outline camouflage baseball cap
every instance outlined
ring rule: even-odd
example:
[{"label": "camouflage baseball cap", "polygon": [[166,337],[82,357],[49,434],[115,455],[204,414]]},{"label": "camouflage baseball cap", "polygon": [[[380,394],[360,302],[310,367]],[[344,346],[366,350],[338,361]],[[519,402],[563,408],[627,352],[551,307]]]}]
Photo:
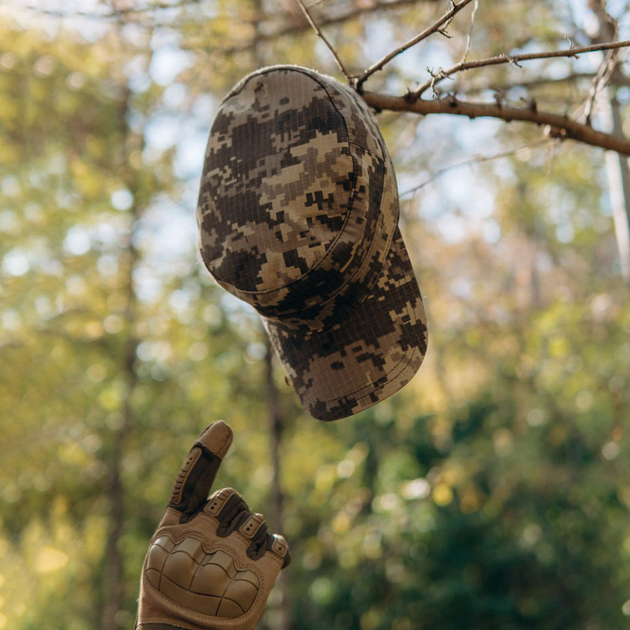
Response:
[{"label": "camouflage baseball cap", "polygon": [[198,209],[201,257],[218,284],[254,307],[261,315],[272,342],[303,405],[316,419],[331,420],[347,417],[369,407],[400,390],[418,370],[426,351],[427,327],[421,296],[398,226],[399,205],[393,164],[374,118],[361,98],[351,89],[328,77],[298,66],[271,66],[248,75],[224,99],[211,130],[203,171]]}]

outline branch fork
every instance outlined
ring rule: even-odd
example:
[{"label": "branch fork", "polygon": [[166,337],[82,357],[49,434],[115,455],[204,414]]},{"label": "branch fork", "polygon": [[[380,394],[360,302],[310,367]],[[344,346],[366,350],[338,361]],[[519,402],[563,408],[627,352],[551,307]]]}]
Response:
[{"label": "branch fork", "polygon": [[[630,140],[597,131],[590,126],[590,120],[583,124],[567,117],[539,110],[537,100],[531,99],[522,108],[506,104],[502,95],[496,95],[494,103],[473,102],[458,100],[453,91],[441,99],[435,87],[441,82],[465,71],[503,64],[510,64],[521,69],[521,62],[552,58],[575,58],[582,53],[608,51],[611,57],[616,50],[630,47],[630,40],[609,42],[576,48],[570,38],[568,50],[518,54],[504,54],[475,61],[466,61],[470,45],[470,31],[463,60],[446,70],[441,68],[436,72],[427,67],[429,77],[416,91],[409,91],[403,96],[394,96],[364,91],[364,84],[372,75],[381,70],[397,56],[434,34],[450,37],[446,30],[456,15],[469,4],[478,0],[450,0],[450,9],[432,25],[358,74],[349,74],[336,51],[317,25],[302,0],[296,0],[308,21],[330,50],[351,87],[357,91],[374,110],[407,111],[422,115],[437,113],[465,116],[471,119],[478,117],[492,117],[507,121],[522,121],[544,126],[548,135],[553,138],[574,140],[630,156]],[[431,88],[434,100],[422,100],[422,93]],[[477,4],[473,11],[473,21]]]}]

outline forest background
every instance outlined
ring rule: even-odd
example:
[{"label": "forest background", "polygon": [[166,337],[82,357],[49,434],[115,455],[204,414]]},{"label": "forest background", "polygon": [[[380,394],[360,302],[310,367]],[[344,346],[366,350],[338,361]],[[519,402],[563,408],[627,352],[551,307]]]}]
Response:
[{"label": "forest background", "polygon": [[[201,428],[222,417],[237,435],[217,483],[237,488],[290,542],[294,561],[272,593],[261,628],[279,630],[362,630],[561,629],[613,630],[630,626],[630,289],[613,173],[626,159],[535,124],[384,111],[377,116],[397,168],[403,230],[427,306],[431,337],[425,364],[404,391],[360,415],[327,425],[306,416],[271,356],[257,315],[214,285],[198,258],[195,208],[207,134],[221,98],[243,75],[263,65],[297,62],[345,80],[326,45],[314,32],[297,3],[286,0],[127,0],[119,2],[3,1],[0,8],[0,629],[111,630],[133,627],[141,562],[180,464]],[[481,101],[589,118],[595,128],[615,131],[611,111],[630,121],[624,50],[481,67],[444,80],[438,72],[460,61],[584,46],[628,35],[627,3],[578,0],[478,1],[463,9],[438,32],[396,57],[366,81],[364,89],[400,96],[429,80],[428,98],[454,100],[462,93]],[[452,4],[434,0],[323,0],[307,5],[346,67],[357,74],[441,18]]]}]

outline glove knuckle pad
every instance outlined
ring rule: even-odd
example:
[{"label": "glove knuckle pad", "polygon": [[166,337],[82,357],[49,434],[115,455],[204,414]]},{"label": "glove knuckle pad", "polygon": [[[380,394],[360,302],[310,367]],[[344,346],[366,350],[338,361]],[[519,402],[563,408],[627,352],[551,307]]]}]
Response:
[{"label": "glove knuckle pad", "polygon": [[245,522],[241,525],[239,529],[240,533],[246,537],[246,538],[253,539],[258,531],[265,525],[265,520],[263,515],[259,513],[254,513],[249,516]]},{"label": "glove knuckle pad", "polygon": [[203,511],[217,517],[220,515],[228,501],[233,496],[238,494],[233,488],[224,488],[214,493],[209,499]]},{"label": "glove knuckle pad", "polygon": [[168,599],[197,613],[211,616],[235,618],[247,613],[254,603],[262,585],[258,575],[250,569],[238,567],[234,557],[228,551],[221,549],[207,551],[200,540],[195,537],[186,537],[176,543],[167,536],[162,536],[154,542],[149,552],[145,569],[145,576],[149,583]]},{"label": "glove knuckle pad", "polygon": [[276,554],[282,558],[286,556],[289,550],[288,544],[285,538],[281,535],[277,534],[272,534],[273,541],[271,546],[271,550]]}]

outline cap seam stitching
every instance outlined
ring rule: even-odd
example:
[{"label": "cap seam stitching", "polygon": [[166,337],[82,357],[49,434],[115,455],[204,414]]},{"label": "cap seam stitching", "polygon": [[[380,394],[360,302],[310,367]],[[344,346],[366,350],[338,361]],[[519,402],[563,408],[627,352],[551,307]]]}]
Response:
[{"label": "cap seam stitching", "polygon": [[[335,321],[331,323],[323,328],[306,332],[297,328],[293,328],[280,319],[276,319],[264,317],[273,324],[279,324],[286,327],[293,333],[300,332],[306,337],[323,333],[329,330],[341,322]],[[367,289],[364,296],[351,307],[342,313],[342,320],[345,319],[360,306],[371,296],[371,292],[379,278],[385,263],[384,261],[379,274],[375,274],[375,278],[371,283],[367,285]],[[385,261],[390,252],[393,242],[394,231],[390,237],[386,245]],[[361,270],[367,258],[361,263],[362,264],[352,277],[344,286],[345,287],[352,281]],[[337,292],[331,299],[337,297]],[[321,305],[322,306],[328,303],[329,300]]]},{"label": "cap seam stitching", "polygon": [[[381,162],[385,171],[387,167],[384,147],[378,142],[383,154],[379,156],[369,149],[351,139],[346,118],[337,106],[326,84],[321,80],[315,71],[305,72],[303,68],[286,66],[276,66],[262,71],[251,76],[245,81],[238,91],[230,93],[223,102],[239,94],[249,82],[259,76],[276,71],[289,70],[305,75],[322,87],[335,110],[343,121],[346,132],[346,145],[359,148]],[[303,280],[314,270],[320,267],[333,250],[343,234],[349,222],[351,211],[348,211],[344,219],[344,224],[326,252],[316,264],[299,277],[280,287],[259,291],[252,291],[240,289],[236,289],[239,294],[248,296],[267,295],[284,290],[292,285]],[[321,304],[315,306],[322,306],[338,295],[356,275],[355,273],[351,279],[344,283],[331,297]],[[353,171],[356,172],[359,160],[351,153],[351,157],[353,164]],[[208,268],[211,275],[219,282],[230,284],[225,280],[220,278]],[[355,201],[359,191],[355,188],[353,195],[349,199]],[[381,190],[381,200],[383,195],[383,190]],[[362,267],[363,260],[359,268]]]},{"label": "cap seam stitching", "polygon": [[[367,285],[367,289],[363,297],[350,308],[342,313],[344,319],[366,301],[370,297],[372,290],[378,281],[391,250],[398,225],[397,220],[394,229],[389,236],[385,246],[385,255],[379,273],[375,274],[375,278]],[[283,318],[275,318],[262,316],[272,324],[287,327],[292,333],[300,332],[306,336],[310,336],[323,333],[329,330],[339,323],[339,321],[335,321],[320,329],[309,331],[303,331],[298,328],[294,328],[289,324],[283,321]],[[372,250],[372,245],[377,241],[373,239],[367,252],[359,267],[348,281],[342,285],[340,289],[326,301],[316,306],[321,308],[339,295],[339,293],[351,283],[361,271],[366,263],[369,259],[369,255]],[[379,199],[379,208],[382,201],[384,186]],[[292,317],[298,318],[299,313],[289,316],[285,319]],[[301,313],[303,313],[315,307],[310,307]]]},{"label": "cap seam stitching", "polygon": [[[320,260],[299,277],[280,287],[261,291],[250,291],[237,289],[240,293],[248,295],[264,295],[283,290],[295,283],[300,281],[309,275],[315,269],[321,266],[323,262],[328,256],[340,239],[348,224],[351,210],[348,210],[345,215],[343,225]],[[333,99],[326,85],[319,78],[316,73],[305,72],[303,68],[297,67],[290,70],[306,76],[318,84],[325,92],[330,103],[337,113],[343,122],[346,134],[346,138],[345,142],[349,148],[352,143],[346,118],[339,109]],[[238,92],[228,95],[225,100],[239,94],[249,82],[256,77],[276,71],[289,70],[289,68],[281,66],[266,69],[249,77],[249,79],[245,80]],[[353,173],[357,173],[358,160],[351,151],[350,155],[353,165]],[[351,200],[356,199],[358,192],[355,186],[354,193],[350,195],[349,204]],[[215,277],[215,273],[209,272]]]},{"label": "cap seam stitching", "polygon": [[[344,218],[344,223],[342,228],[333,240],[323,256],[320,259],[317,264],[310,268],[300,276],[281,286],[262,290],[247,290],[234,287],[239,294],[248,296],[267,295],[285,290],[292,285],[302,281],[314,270],[321,266],[323,262],[330,254],[341,237],[349,221],[352,210],[348,209]],[[358,190],[356,186],[349,196],[349,207],[358,195]],[[209,269],[208,270],[213,277],[218,282],[232,285],[226,280],[219,277]],[[358,161],[353,154],[351,157],[353,164],[353,173],[357,172]]]}]

